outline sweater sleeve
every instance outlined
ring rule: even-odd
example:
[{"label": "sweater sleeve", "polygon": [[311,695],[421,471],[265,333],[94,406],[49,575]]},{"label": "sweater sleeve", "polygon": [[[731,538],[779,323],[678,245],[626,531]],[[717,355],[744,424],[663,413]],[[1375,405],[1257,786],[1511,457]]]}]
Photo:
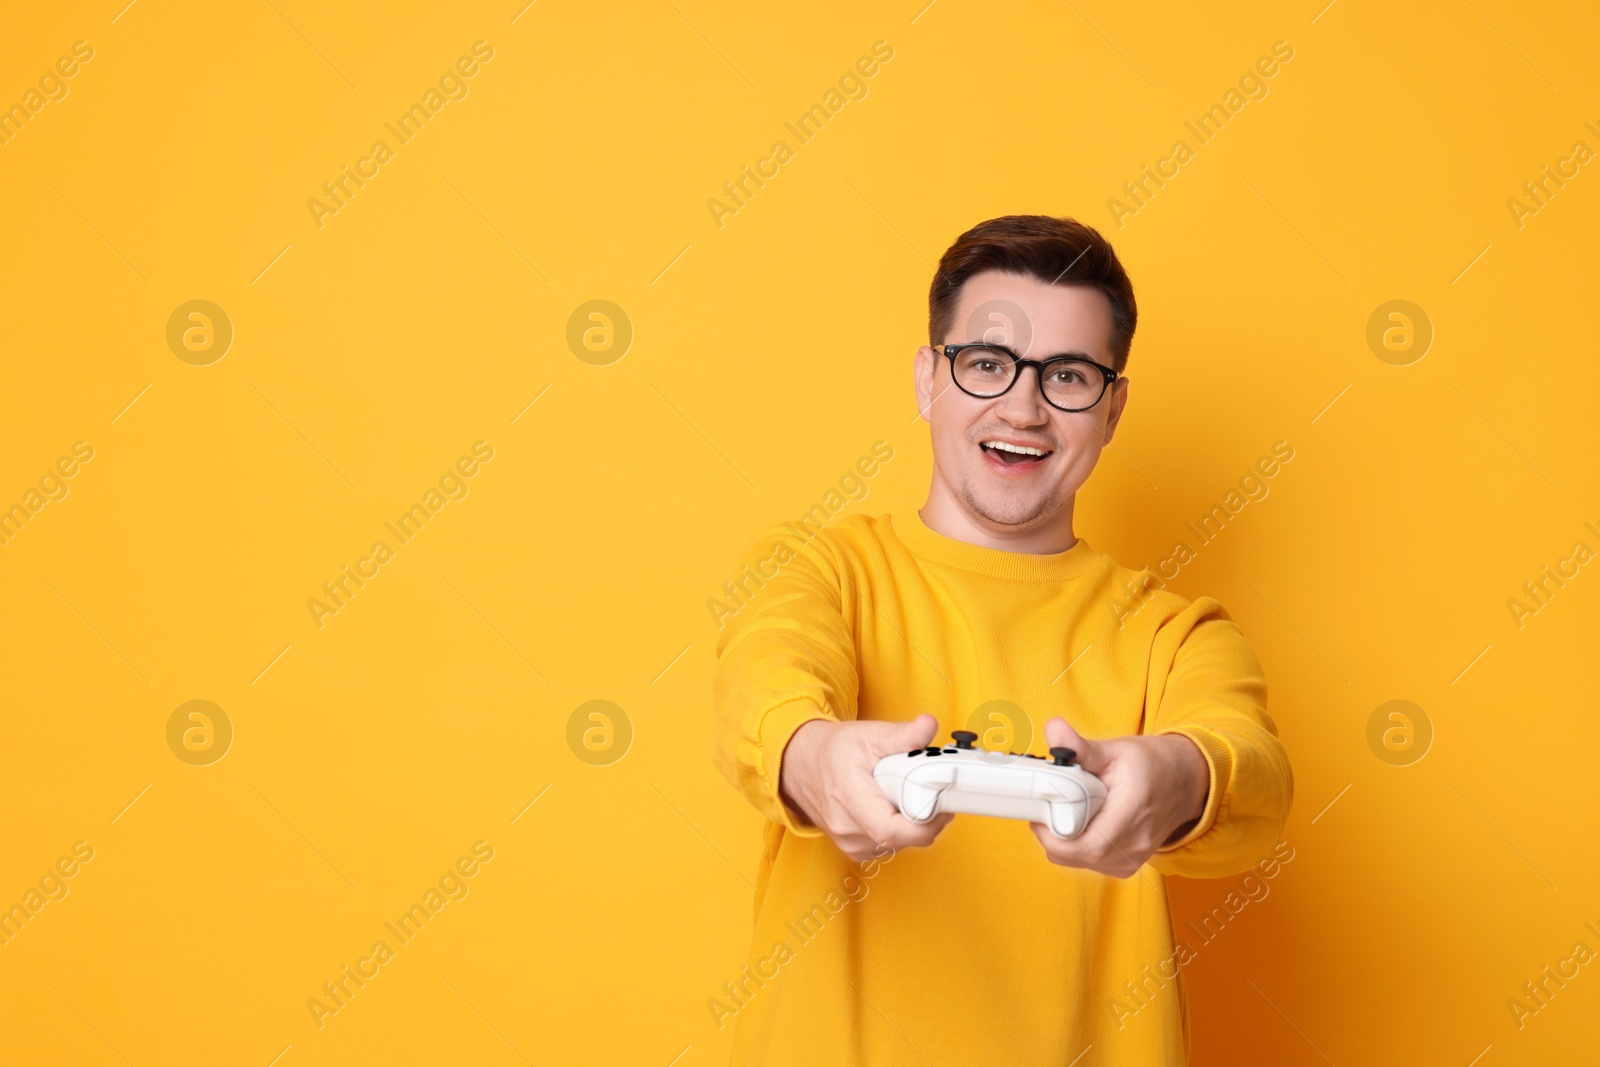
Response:
[{"label": "sweater sleeve", "polygon": [[1251,867],[1278,842],[1292,802],[1293,780],[1287,753],[1266,710],[1266,682],[1258,659],[1238,627],[1215,600],[1202,597],[1182,609],[1159,629],[1152,651],[1151,694],[1155,713],[1147,725],[1146,733],[1178,733],[1190,739],[1201,751],[1209,767],[1209,791],[1202,817],[1188,833],[1153,856],[1149,864],[1162,873],[1200,878],[1228,876]]},{"label": "sweater sleeve", "polygon": [[802,837],[820,836],[821,831],[802,823],[781,799],[780,769],[785,745],[800,726],[814,719],[844,720],[856,717],[858,686],[855,641],[842,613],[841,569],[820,536],[801,538],[792,526],[773,526],[764,531],[743,554],[732,596],[711,603],[720,622],[713,682],[714,764],[763,815]]}]

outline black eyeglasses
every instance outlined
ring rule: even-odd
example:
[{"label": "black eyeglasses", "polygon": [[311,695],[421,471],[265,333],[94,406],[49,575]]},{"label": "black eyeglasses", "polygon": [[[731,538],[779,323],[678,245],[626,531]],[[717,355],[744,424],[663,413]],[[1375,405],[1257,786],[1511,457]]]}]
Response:
[{"label": "black eyeglasses", "polygon": [[1025,367],[1035,367],[1041,396],[1053,407],[1068,412],[1085,411],[1095,406],[1119,376],[1118,372],[1086,358],[1075,356],[1060,356],[1040,361],[1023,359],[1006,346],[984,342],[941,345],[944,355],[950,360],[953,382],[964,392],[976,398],[991,399],[1010,391]]}]

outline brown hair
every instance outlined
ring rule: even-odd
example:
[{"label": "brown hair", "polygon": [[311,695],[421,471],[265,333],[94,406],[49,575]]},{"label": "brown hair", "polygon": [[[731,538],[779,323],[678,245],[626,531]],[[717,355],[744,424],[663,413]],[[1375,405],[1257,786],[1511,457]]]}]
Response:
[{"label": "brown hair", "polygon": [[950,329],[962,286],[971,277],[988,269],[1030,275],[1049,284],[1075,285],[1093,288],[1104,294],[1110,306],[1112,322],[1111,341],[1115,369],[1120,373],[1126,365],[1137,320],[1137,310],[1132,284],[1110,244],[1096,230],[1073,219],[1038,215],[1011,215],[983,221],[958,237],[941,259],[929,293],[930,345],[943,344]]}]

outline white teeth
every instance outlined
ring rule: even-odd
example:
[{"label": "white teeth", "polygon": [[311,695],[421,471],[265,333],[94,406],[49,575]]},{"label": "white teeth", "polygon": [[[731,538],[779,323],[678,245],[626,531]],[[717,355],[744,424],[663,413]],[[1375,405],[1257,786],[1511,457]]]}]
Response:
[{"label": "white teeth", "polygon": [[1046,455],[1045,451],[1025,446],[1016,445],[1002,441],[984,441],[982,445],[994,449],[1020,454],[1042,457]]}]

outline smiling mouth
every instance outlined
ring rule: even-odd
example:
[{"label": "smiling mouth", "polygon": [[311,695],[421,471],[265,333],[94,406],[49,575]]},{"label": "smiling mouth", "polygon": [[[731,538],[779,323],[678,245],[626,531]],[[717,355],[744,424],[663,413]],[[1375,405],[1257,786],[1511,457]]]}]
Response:
[{"label": "smiling mouth", "polygon": [[1024,467],[1039,464],[1053,454],[1053,450],[1041,449],[998,440],[980,441],[980,447],[984,453],[1004,466],[1011,467]]}]

